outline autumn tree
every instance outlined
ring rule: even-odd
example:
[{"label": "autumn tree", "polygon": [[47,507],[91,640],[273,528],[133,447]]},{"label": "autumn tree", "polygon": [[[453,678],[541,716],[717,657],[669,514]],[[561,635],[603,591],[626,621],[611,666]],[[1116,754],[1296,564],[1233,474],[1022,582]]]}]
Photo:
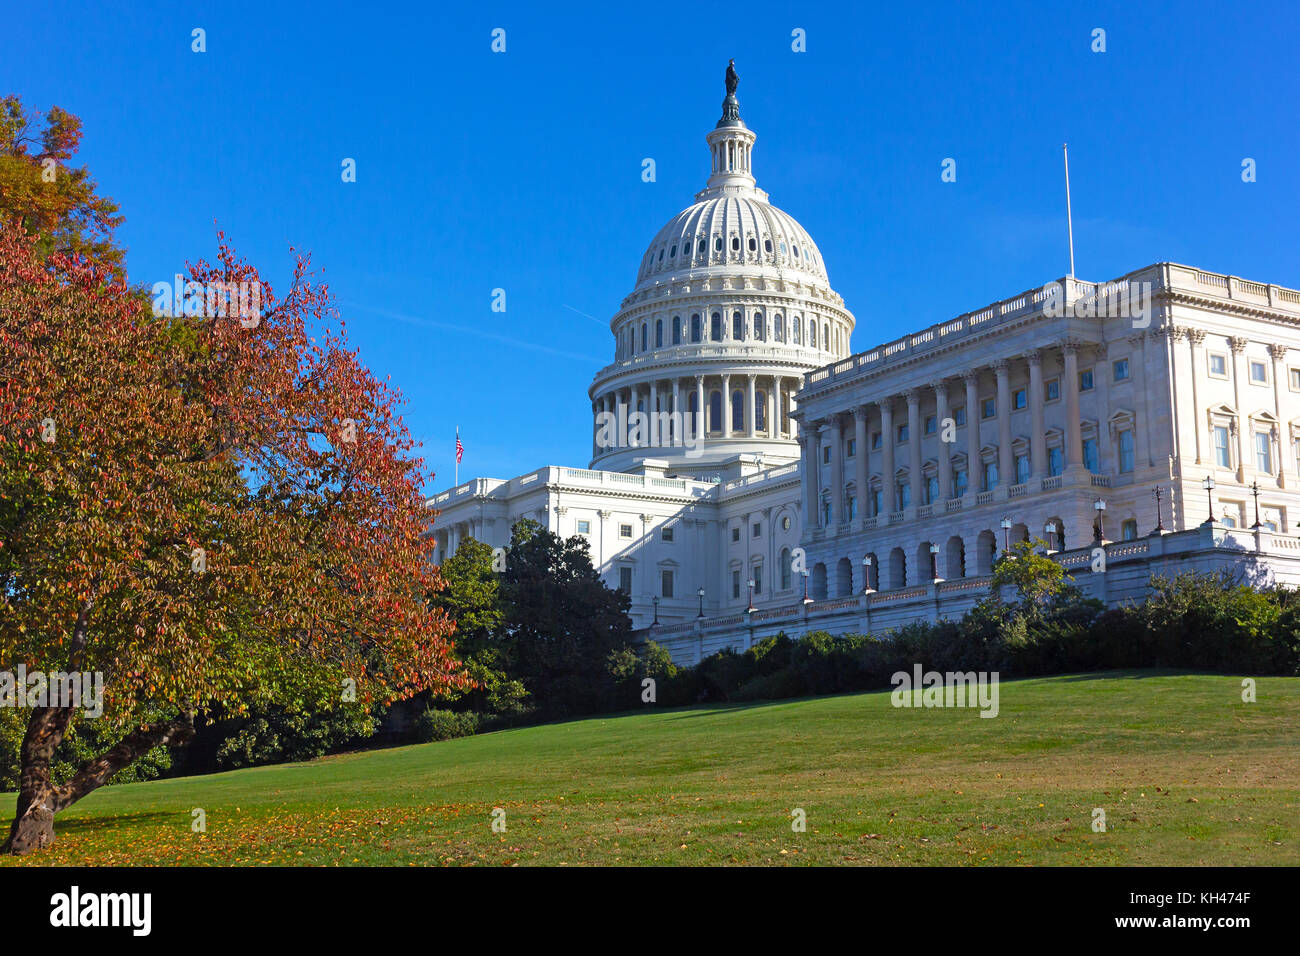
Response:
[{"label": "autumn tree", "polygon": [[43,117],[25,112],[20,98],[11,95],[0,99],[0,222],[7,220],[38,238],[38,248],[44,256],[56,253],[89,261],[120,276],[124,255],[113,239],[113,231],[122,221],[115,202],[99,195],[86,167],[71,165],[82,139],[81,120],[55,105]]},{"label": "autumn tree", "polygon": [[[281,699],[333,695],[377,706],[426,689],[454,689],[466,683],[448,640],[454,625],[426,597],[439,588],[420,493],[421,465],[398,411],[398,393],[376,378],[348,348],[325,286],[315,280],[301,256],[282,299],[219,237],[217,258],[190,266],[189,277],[207,309],[160,317],[110,267],[73,249],[45,254],[61,233],[23,228],[11,218],[0,226],[0,670],[25,665],[29,672],[103,674],[108,746],[59,784],[51,777],[51,755],[74,720],[93,719],[65,697],[31,698],[21,751],[18,808],[4,849],[21,854],[52,842],[55,815],[157,746],[186,740],[196,713],[216,707],[229,714]],[[257,313],[237,316],[212,289],[237,289],[243,282],[259,290]]]}]

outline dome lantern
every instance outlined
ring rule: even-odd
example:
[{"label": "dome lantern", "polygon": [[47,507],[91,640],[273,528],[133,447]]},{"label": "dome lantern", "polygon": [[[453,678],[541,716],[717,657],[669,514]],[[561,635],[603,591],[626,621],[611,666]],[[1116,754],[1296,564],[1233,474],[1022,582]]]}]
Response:
[{"label": "dome lantern", "polygon": [[739,78],[735,70],[734,59],[728,65],[726,76],[727,93],[723,103],[723,114],[714,129],[706,137],[712,156],[711,173],[706,189],[697,198],[710,198],[730,192],[740,192],[754,190],[756,182],[752,174],[752,147],[757,137],[740,118],[738,101],[735,94]]}]

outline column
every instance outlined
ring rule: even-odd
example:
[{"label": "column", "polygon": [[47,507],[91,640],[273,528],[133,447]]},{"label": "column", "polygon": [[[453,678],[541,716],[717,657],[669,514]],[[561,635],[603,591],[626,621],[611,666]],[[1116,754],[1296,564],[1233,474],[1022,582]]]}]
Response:
[{"label": "column", "polygon": [[658,426],[657,405],[658,397],[657,380],[652,379],[649,384],[649,398],[647,408],[649,419],[648,436],[649,446],[654,447],[660,445],[660,437],[658,433]]},{"label": "column", "polygon": [[686,431],[685,417],[682,413],[680,398],[680,386],[681,382],[679,377],[675,376],[672,380],[672,419],[674,432],[673,437],[675,444],[680,445],[684,442]]},{"label": "column", "polygon": [[1081,423],[1079,405],[1079,385],[1077,351],[1077,343],[1067,342],[1062,346],[1064,359],[1063,386],[1065,394],[1067,423],[1066,440],[1066,450],[1067,470],[1077,473],[1082,469]]},{"label": "column", "polygon": [[728,437],[734,427],[734,422],[731,421],[731,414],[732,410],[730,388],[730,374],[722,374],[722,383],[721,422],[719,423],[723,438]]},{"label": "column", "polygon": [[[1195,442],[1195,461],[1198,466],[1207,463],[1209,457],[1202,451],[1202,431],[1204,417],[1200,410],[1197,382],[1199,376],[1208,372],[1203,353],[1199,351],[1207,334],[1204,329],[1187,328],[1187,333],[1192,364],[1190,378],[1193,412],[1193,431]],[[1146,441],[1150,453],[1154,448],[1154,441]],[[1181,442],[1179,435],[1174,442],[1176,451]],[[1143,394],[1144,410],[1147,405],[1144,389]],[[1154,465],[1154,460],[1149,460],[1149,464]]]},{"label": "column", "polygon": [[808,436],[812,454],[812,467],[811,472],[813,479],[811,504],[811,523],[807,526],[811,528],[823,527],[820,505],[821,491],[822,437],[822,429],[818,422],[808,422]]},{"label": "column", "polygon": [[946,428],[945,424],[950,418],[947,383],[942,380],[932,385],[936,398],[936,422],[940,439],[939,454],[939,476],[940,503],[946,503],[951,497],[951,452],[950,443],[944,439]]},{"label": "column", "polygon": [[979,476],[981,472],[980,449],[980,414],[978,394],[978,372],[969,372],[964,377],[966,400],[966,411],[968,447],[967,452],[967,493],[972,496],[978,493],[979,485]]},{"label": "column", "polygon": [[599,454],[598,439],[601,401],[598,399],[592,403],[593,424],[592,427],[592,450],[591,454],[593,459]]},{"label": "column", "polygon": [[1241,385],[1246,379],[1244,371],[1244,352],[1249,341],[1243,337],[1230,337],[1229,342],[1233,355],[1233,378],[1234,406],[1237,411],[1236,431],[1238,448],[1237,481],[1244,484],[1246,462],[1250,459],[1249,434],[1249,413],[1241,404]]},{"label": "column", "polygon": [[[787,416],[794,410],[794,396],[798,386],[797,383],[795,385],[786,389],[784,394],[784,398],[786,402]],[[789,417],[789,426],[790,437],[796,437],[800,429],[799,424],[793,417]]]},{"label": "column", "polygon": [[623,389],[617,389],[614,398],[616,407],[615,442],[615,448],[625,447],[628,439],[627,426],[627,406],[624,400]]},{"label": "column", "polygon": [[1289,427],[1287,418],[1284,414],[1281,393],[1282,384],[1287,382],[1288,371],[1285,364],[1288,349],[1284,343],[1269,343],[1268,348],[1273,361],[1273,386],[1275,407],[1274,414],[1278,421],[1276,441],[1277,467],[1277,478],[1279,487],[1287,487],[1293,484],[1294,463],[1288,464],[1290,458],[1287,434]]},{"label": "column", "polygon": [[869,481],[867,411],[867,406],[857,406],[853,409],[855,448],[856,446],[855,475],[856,492],[858,504],[858,516],[865,519],[868,513],[869,491]]},{"label": "column", "polygon": [[1109,388],[1112,376],[1108,360],[1108,343],[1102,342],[1096,345],[1093,371],[1094,379],[1094,393],[1097,411],[1097,426],[1098,469],[1101,474],[1118,473],[1118,454],[1112,443],[1109,423],[1110,409]]},{"label": "column", "polygon": [[1011,412],[1012,414],[1009,380],[1009,362],[1003,358],[995,362],[997,415],[998,419],[999,498],[1006,498],[1010,486],[1015,483],[1016,478],[1012,445]]},{"label": "column", "polygon": [[800,434],[797,440],[800,447],[801,470],[802,510],[805,533],[816,526],[815,496],[816,492],[816,466],[812,439],[806,434]]},{"label": "column", "polygon": [[844,521],[843,503],[844,499],[842,426],[839,414],[831,418],[827,431],[830,450],[830,499],[831,505],[830,526],[834,528]]},{"label": "column", "polygon": [[694,423],[695,433],[697,440],[707,434],[707,412],[705,400],[704,375],[696,375],[697,412],[696,419]]},{"label": "column", "polygon": [[1045,396],[1042,372],[1042,353],[1038,350],[1034,350],[1026,355],[1029,367],[1029,404],[1031,416],[1030,442],[1031,476],[1036,480],[1045,477],[1047,473],[1045,438]]},{"label": "column", "polygon": [[780,407],[777,397],[780,381],[775,375],[767,392],[767,438],[776,439],[780,437],[780,423],[779,419]]},{"label": "column", "polygon": [[897,510],[895,486],[894,438],[892,403],[892,397],[880,401],[882,448],[882,504],[887,515]]},{"label": "column", "polygon": [[918,388],[907,389],[906,398],[908,409],[909,458],[909,479],[912,509],[919,508],[923,501],[922,461],[921,450],[922,441],[919,403],[920,395]]},{"label": "column", "polygon": [[756,437],[756,376],[751,374],[746,376],[747,397],[745,411],[746,420],[745,425],[747,439],[752,439]]}]

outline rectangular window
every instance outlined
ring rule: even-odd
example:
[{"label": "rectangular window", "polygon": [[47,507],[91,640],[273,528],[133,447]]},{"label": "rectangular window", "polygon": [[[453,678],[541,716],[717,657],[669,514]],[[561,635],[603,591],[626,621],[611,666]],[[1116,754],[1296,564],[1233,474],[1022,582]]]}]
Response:
[{"label": "rectangular window", "polygon": [[1094,383],[1092,369],[1086,369],[1079,372],[1079,391],[1085,391],[1092,390]]},{"label": "rectangular window", "polygon": [[857,497],[851,494],[847,499],[847,517],[851,521],[857,518]]},{"label": "rectangular window", "polygon": [[938,475],[927,477],[926,492],[926,500],[928,504],[934,504],[939,500],[940,492]]},{"label": "rectangular window", "polygon": [[733,599],[737,599],[740,597],[741,581],[741,575],[739,569],[732,571],[732,585]]},{"label": "rectangular window", "polygon": [[822,520],[822,527],[829,527],[831,524],[831,504],[829,500],[824,500],[822,506],[823,515]]},{"label": "rectangular window", "polygon": [[910,482],[903,481],[897,484],[898,509],[903,510],[911,506],[910,495]]},{"label": "rectangular window", "polygon": [[1023,410],[1027,404],[1027,392],[1024,388],[1013,391],[1013,409],[1018,410]]},{"label": "rectangular window", "polygon": [[590,525],[588,520],[579,520],[577,523],[577,534],[589,534],[590,530]]},{"label": "rectangular window", "polygon": [[738,542],[740,537],[739,527],[733,527],[732,532],[731,539],[733,543]]},{"label": "rectangular window", "polygon": [[871,493],[872,512],[877,515],[881,513],[883,506],[883,497],[881,489],[874,489]]},{"label": "rectangular window", "polygon": [[1129,379],[1129,358],[1123,358],[1114,361],[1112,364],[1113,372],[1113,381],[1118,382]]},{"label": "rectangular window", "polygon": [[990,419],[996,416],[996,398],[985,398],[982,403],[982,417],[985,419]]},{"label": "rectangular window", "polygon": [[1051,379],[1045,383],[1045,399],[1049,402],[1058,400],[1060,396],[1060,383],[1059,379]]},{"label": "rectangular window", "polygon": [[661,570],[661,593],[663,598],[670,598],[674,597],[673,584],[674,573],[670,570]]},{"label": "rectangular window", "polygon": [[1290,389],[1300,391],[1300,368],[1291,368],[1289,371]]},{"label": "rectangular window", "polygon": [[619,568],[619,590],[626,594],[630,594],[632,590],[632,568],[627,566],[623,566]]},{"label": "rectangular window", "polygon": [[871,449],[879,449],[881,446],[881,433],[878,431],[872,433],[871,440]]},{"label": "rectangular window", "polygon": [[1127,519],[1121,523],[1121,536],[1122,540],[1127,541],[1137,540],[1137,523],[1135,519]]},{"label": "rectangular window", "polygon": [[1062,474],[1064,466],[1063,463],[1064,458],[1062,447],[1053,447],[1048,449],[1048,470],[1049,476],[1056,476]]},{"label": "rectangular window", "polygon": [[983,491],[993,490],[998,485],[998,467],[995,461],[983,463]]},{"label": "rectangular window", "polygon": [[1083,450],[1084,466],[1089,472],[1096,473],[1099,471],[1099,449],[1097,440],[1093,438],[1083,440]]},{"label": "rectangular window", "polygon": [[1229,428],[1225,426],[1214,426],[1213,433],[1215,452],[1215,459],[1218,466],[1227,469],[1231,468],[1231,453],[1229,441]]},{"label": "rectangular window", "polygon": [[761,523],[755,522],[752,526],[752,538],[759,538],[761,535]]},{"label": "rectangular window", "polygon": [[897,426],[897,443],[907,443],[909,437],[908,433],[909,429],[908,424],[906,423]]},{"label": "rectangular window", "polygon": [[1210,376],[1220,378],[1227,378],[1227,358],[1225,354],[1219,353],[1208,353],[1209,373]]},{"label": "rectangular window", "polygon": [[1132,429],[1124,429],[1119,432],[1119,472],[1128,473],[1134,471],[1134,434]]},{"label": "rectangular window", "polygon": [[1293,440],[1293,457],[1296,469],[1300,473],[1300,438],[1298,438]]},{"label": "rectangular window", "polygon": [[965,406],[959,406],[953,410],[953,421],[956,426],[965,426],[967,418]]},{"label": "rectangular window", "polygon": [[1016,476],[1016,484],[1023,484],[1029,480],[1030,474],[1030,460],[1028,455],[1023,454],[1016,456],[1015,460]]},{"label": "rectangular window", "polygon": [[632,536],[632,524],[619,524],[619,534],[621,538],[626,538],[630,539]]},{"label": "rectangular window", "polygon": [[1250,381],[1254,384],[1259,384],[1263,385],[1268,383],[1267,367],[1264,362],[1256,361],[1249,362],[1249,373]]},{"label": "rectangular window", "polygon": [[1256,461],[1256,470],[1263,473],[1272,474],[1271,451],[1271,437],[1269,433],[1260,431],[1254,434]]},{"label": "rectangular window", "polygon": [[856,439],[851,438],[847,440],[846,458],[854,458],[856,454]]},{"label": "rectangular window", "polygon": [[936,433],[937,429],[937,417],[934,415],[930,415],[925,418],[924,429],[926,435],[932,435]]},{"label": "rectangular window", "polygon": [[829,445],[823,447],[822,452],[822,458],[824,464],[829,464],[830,460],[831,450]]},{"label": "rectangular window", "polygon": [[966,494],[968,486],[968,474],[966,468],[959,468],[954,470],[954,475],[953,488],[955,497],[960,497]]},{"label": "rectangular window", "polygon": [[753,579],[754,585],[753,589],[755,594],[757,595],[762,593],[762,565],[756,565],[753,569]]},{"label": "rectangular window", "polygon": [[674,539],[674,529],[671,527],[666,527],[661,530],[661,539],[665,542],[672,542]]}]

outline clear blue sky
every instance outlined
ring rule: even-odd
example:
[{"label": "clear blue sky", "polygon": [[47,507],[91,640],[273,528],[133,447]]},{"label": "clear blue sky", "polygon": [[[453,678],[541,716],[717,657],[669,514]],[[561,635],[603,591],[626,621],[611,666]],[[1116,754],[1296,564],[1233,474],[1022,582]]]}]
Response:
[{"label": "clear blue sky", "polygon": [[[1078,275],[1103,280],[1165,258],[1265,282],[1300,286],[1296,231],[1300,192],[1295,4],[974,3],[631,5],[624,11],[562,4],[402,4],[160,3],[19,5],[8,11],[0,41],[0,92],[18,92],[29,108],[65,107],[85,120],[82,159],[123,209],[131,279],[152,284],[214,249],[214,220],[273,282],[289,275],[292,245],[308,250],[339,300],[364,360],[400,387],[438,488],[451,484],[454,427],[468,449],[460,476],[510,477],[545,464],[586,464],[591,449],[587,384],[613,354],[607,322],[631,288],[643,249],[665,221],[690,202],[708,174],[704,136],[719,116],[727,57],[737,58],[742,115],[759,136],[753,158],[758,182],[817,239],[834,285],[856,316],[855,351],[1045,282],[1067,272],[1061,142],[1070,143]],[[342,158],[356,158],[358,182],[341,183]],[[494,287],[507,289],[508,312],[489,311]],[[957,159],[957,183],[939,181],[944,157]],[[206,29],[207,53],[190,52],[192,28]],[[1241,182],[1242,158],[1258,161],[1258,182]],[[657,183],[641,182],[642,158],[657,160]],[[494,27],[506,29],[507,53],[490,52]],[[806,30],[807,53],[791,52],[791,30]],[[1090,51],[1096,27],[1106,29],[1106,53]]]}]

